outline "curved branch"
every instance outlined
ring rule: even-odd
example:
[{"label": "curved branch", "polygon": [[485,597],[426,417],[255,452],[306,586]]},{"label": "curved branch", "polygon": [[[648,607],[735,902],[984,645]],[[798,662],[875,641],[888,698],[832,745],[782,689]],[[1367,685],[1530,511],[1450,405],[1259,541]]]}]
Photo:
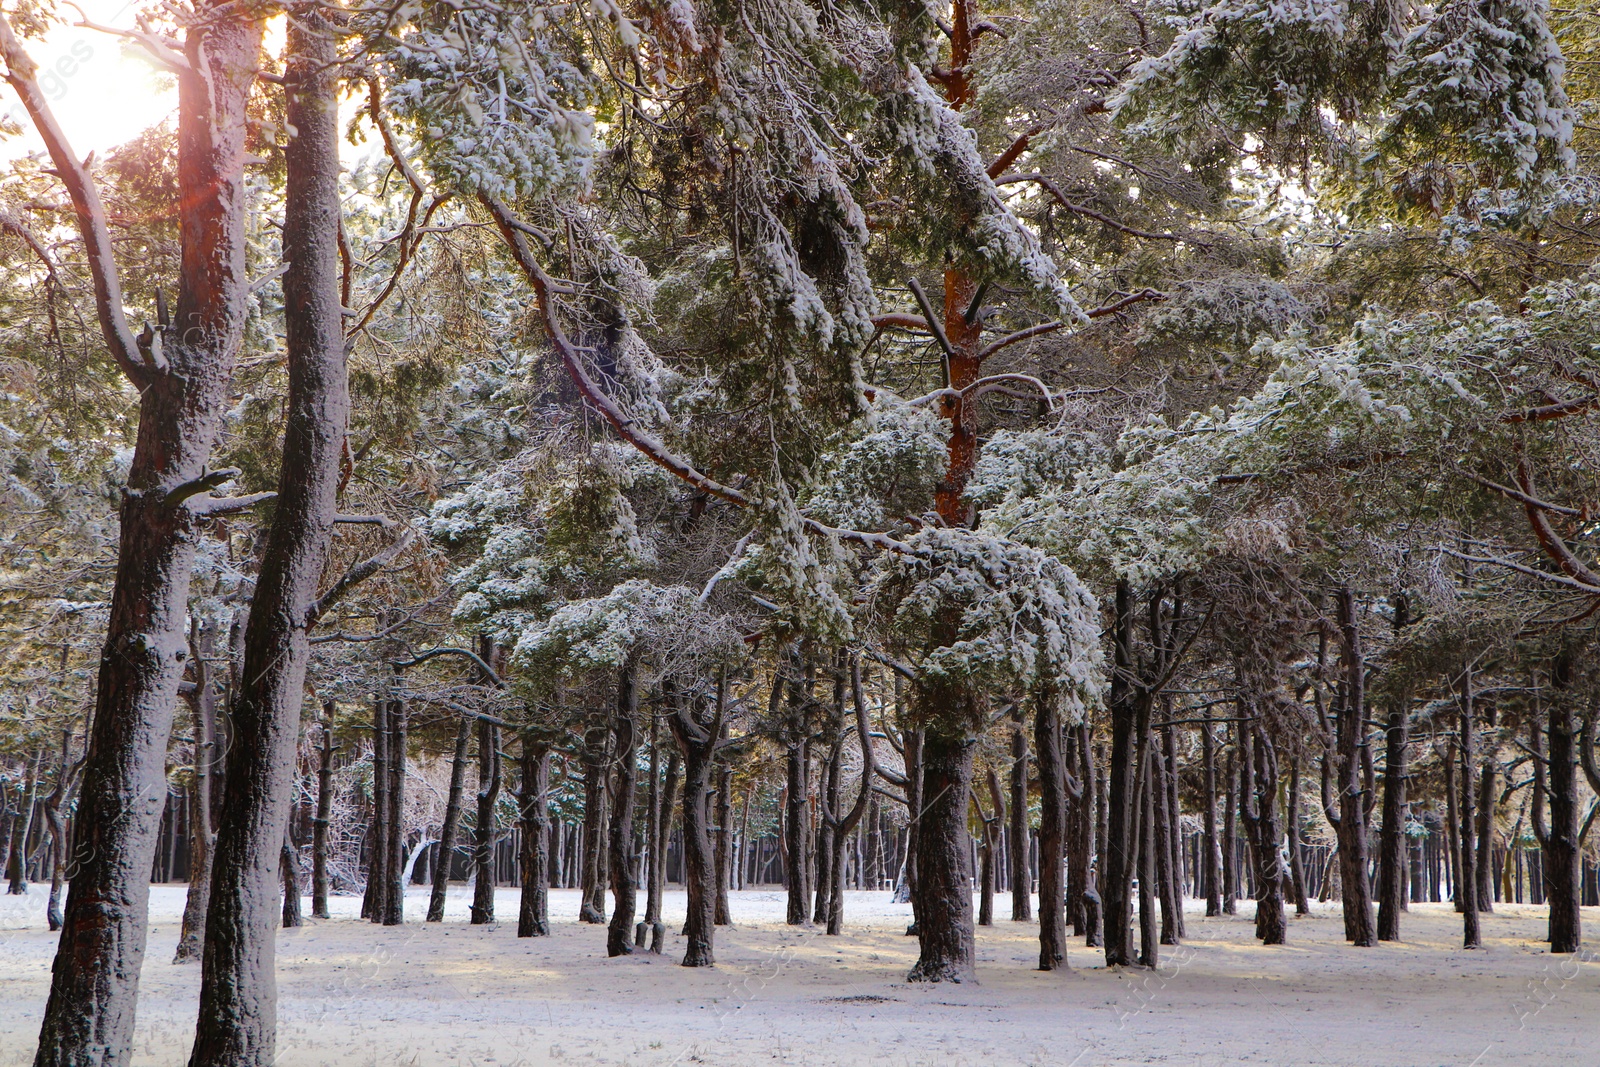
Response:
[{"label": "curved branch", "polygon": [[504,689],[505,683],[486,661],[469,649],[453,646],[441,646],[414,655],[411,659],[391,661],[391,666],[397,669],[404,669],[415,666],[442,655],[458,655],[471,660],[497,688]]},{"label": "curved branch", "polygon": [[1024,182],[1032,182],[1042,187],[1065,209],[1071,213],[1097,221],[1123,233],[1144,239],[1161,240],[1193,244],[1198,247],[1209,248],[1211,244],[1186,235],[1147,231],[1130,226],[1091,208],[1069,201],[1053,181],[1041,173],[1010,173],[994,179],[995,185],[999,186]]}]

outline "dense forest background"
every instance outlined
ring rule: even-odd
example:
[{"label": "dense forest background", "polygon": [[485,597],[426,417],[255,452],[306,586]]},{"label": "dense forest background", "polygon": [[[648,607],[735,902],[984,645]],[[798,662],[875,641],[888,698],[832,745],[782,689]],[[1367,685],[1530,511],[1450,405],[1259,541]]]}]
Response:
[{"label": "dense forest background", "polygon": [[1408,902],[1455,900],[1467,948],[1497,901],[1548,903],[1550,951],[1578,951],[1581,906],[1600,904],[1596,865],[1600,446],[1600,191],[1596,13],[1532,0],[1200,2],[833,0],[195,4],[148,9],[121,36],[177,84],[178,114],[98,158],[74,153],[29,50],[74,8],[24,0],[0,13],[4,77],[43,153],[13,155],[0,176],[0,702],[0,847],[12,894],[40,882],[62,943],[37,1063],[127,1062],[150,880],[190,883],[179,954],[204,970],[194,1064],[273,1061],[273,930],[352,892],[375,923],[405,922],[403,885],[430,884],[437,921],[449,879],[474,882],[473,924],[495,922],[494,886],[520,885],[519,937],[548,932],[547,887],[581,887],[598,952],[661,951],[663,885],[688,886],[685,966],[710,965],[731,888],[782,883],[790,922],[848,934],[845,888],[894,890],[914,906],[918,981],[972,980],[974,924],[1038,919],[1041,970],[1062,967],[1069,928],[1115,964],[1152,966],[1184,936],[1184,897],[1219,915],[1253,898],[1258,938],[1278,945],[1313,899],[1341,901],[1351,951],[1401,937]]}]

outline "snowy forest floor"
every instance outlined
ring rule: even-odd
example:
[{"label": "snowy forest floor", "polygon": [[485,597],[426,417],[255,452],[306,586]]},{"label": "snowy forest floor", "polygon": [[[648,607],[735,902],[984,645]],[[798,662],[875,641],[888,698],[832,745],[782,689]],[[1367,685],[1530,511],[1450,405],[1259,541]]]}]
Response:
[{"label": "snowy forest floor", "polygon": [[[912,986],[902,980],[916,956],[916,940],[903,936],[910,910],[882,893],[848,893],[845,937],[785,926],[782,890],[750,890],[733,894],[734,927],[717,930],[715,969],[681,969],[684,892],[668,892],[669,956],[605,959],[603,928],[577,923],[577,891],[551,891],[552,937],[516,939],[517,891],[498,891],[496,926],[467,926],[468,888],[453,886],[445,924],[424,924],[425,890],[408,893],[404,928],[381,928],[358,920],[359,898],[336,897],[333,919],[278,934],[281,1067],[528,1067],[545,1064],[870,1064],[874,1067],[1159,1064],[1199,1067],[1263,1064],[1303,1067],[1489,1067],[1600,1064],[1600,952],[1552,958],[1541,942],[1545,909],[1505,904],[1483,920],[1483,951],[1459,950],[1460,921],[1448,905],[1414,905],[1402,924],[1406,941],[1361,951],[1344,944],[1337,903],[1292,922],[1289,946],[1265,948],[1256,944],[1247,900],[1236,917],[1208,920],[1191,911],[1186,945],[1165,949],[1159,972],[1106,970],[1099,950],[1072,949],[1068,974],[1036,972],[1037,926],[1002,919],[977,933],[979,985]],[[159,885],[152,890],[150,947],[143,973],[134,1064],[167,1067],[186,1061],[200,967],[171,965],[185,888]],[[57,938],[44,928],[42,886],[0,900],[0,1067],[30,1064]],[[1585,909],[1585,927],[1600,934],[1600,909]],[[1009,915],[1009,896],[1000,896],[996,914]]]}]

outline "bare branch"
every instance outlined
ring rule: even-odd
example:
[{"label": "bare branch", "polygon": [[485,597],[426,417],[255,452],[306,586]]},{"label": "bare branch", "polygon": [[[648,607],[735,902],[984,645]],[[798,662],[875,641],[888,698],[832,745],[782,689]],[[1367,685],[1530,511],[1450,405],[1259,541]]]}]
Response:
[{"label": "bare branch", "polygon": [[353,566],[321,597],[309,608],[307,616],[307,628],[313,626],[332,606],[345,596],[357,585],[371,577],[391,563],[415,540],[415,531],[408,531],[392,545],[366,560]]}]

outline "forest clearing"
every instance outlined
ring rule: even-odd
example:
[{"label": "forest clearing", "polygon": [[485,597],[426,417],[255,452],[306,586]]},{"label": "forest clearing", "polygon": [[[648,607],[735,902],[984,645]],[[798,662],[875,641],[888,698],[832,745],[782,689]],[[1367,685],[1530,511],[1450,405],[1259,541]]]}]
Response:
[{"label": "forest clearing", "polygon": [[55,1067],[614,1063],[1600,1065],[1594,938],[1600,889],[1600,8],[1517,0],[0,0],[0,1062]]},{"label": "forest clearing", "polygon": [[[576,891],[551,892],[552,937],[516,942],[505,927],[411,925],[376,929],[358,923],[354,899],[335,899],[334,918],[286,932],[280,939],[280,1060],[281,1067],[467,1067],[548,1064],[837,1064],[841,1067],[982,1067],[993,1064],[1094,1066],[1155,1063],[1189,1067],[1292,1063],[1306,1067],[1514,1067],[1590,1062],[1600,1001],[1600,960],[1551,957],[1539,943],[1539,908],[1514,907],[1485,921],[1485,951],[1467,956],[1454,950],[1457,924],[1448,906],[1419,905],[1409,939],[1373,955],[1345,950],[1335,910],[1325,905],[1294,923],[1293,950],[1279,953],[1255,944],[1247,916],[1210,920],[1194,914],[1184,950],[1154,973],[1108,971],[1094,952],[1072,951],[1073,979],[1062,984],[1029,967],[1036,936],[1024,925],[1004,921],[978,935],[978,986],[907,985],[902,976],[915,957],[915,940],[903,935],[910,907],[888,903],[889,893],[849,893],[859,924],[843,941],[784,924],[782,892],[764,888],[732,895],[739,923],[721,933],[716,971],[687,976],[659,956],[608,959],[592,951],[593,929],[580,926]],[[153,1067],[181,1059],[192,1038],[195,973],[161,961],[147,971],[132,1064]],[[0,1010],[0,1067],[24,1064],[47,977],[50,944],[39,928],[7,934],[0,957],[18,992]],[[152,953],[164,957],[175,943],[182,890],[159,886],[152,894]],[[681,923],[686,898],[673,891],[663,910],[670,923]],[[466,893],[452,897],[446,920],[467,919]]]}]

